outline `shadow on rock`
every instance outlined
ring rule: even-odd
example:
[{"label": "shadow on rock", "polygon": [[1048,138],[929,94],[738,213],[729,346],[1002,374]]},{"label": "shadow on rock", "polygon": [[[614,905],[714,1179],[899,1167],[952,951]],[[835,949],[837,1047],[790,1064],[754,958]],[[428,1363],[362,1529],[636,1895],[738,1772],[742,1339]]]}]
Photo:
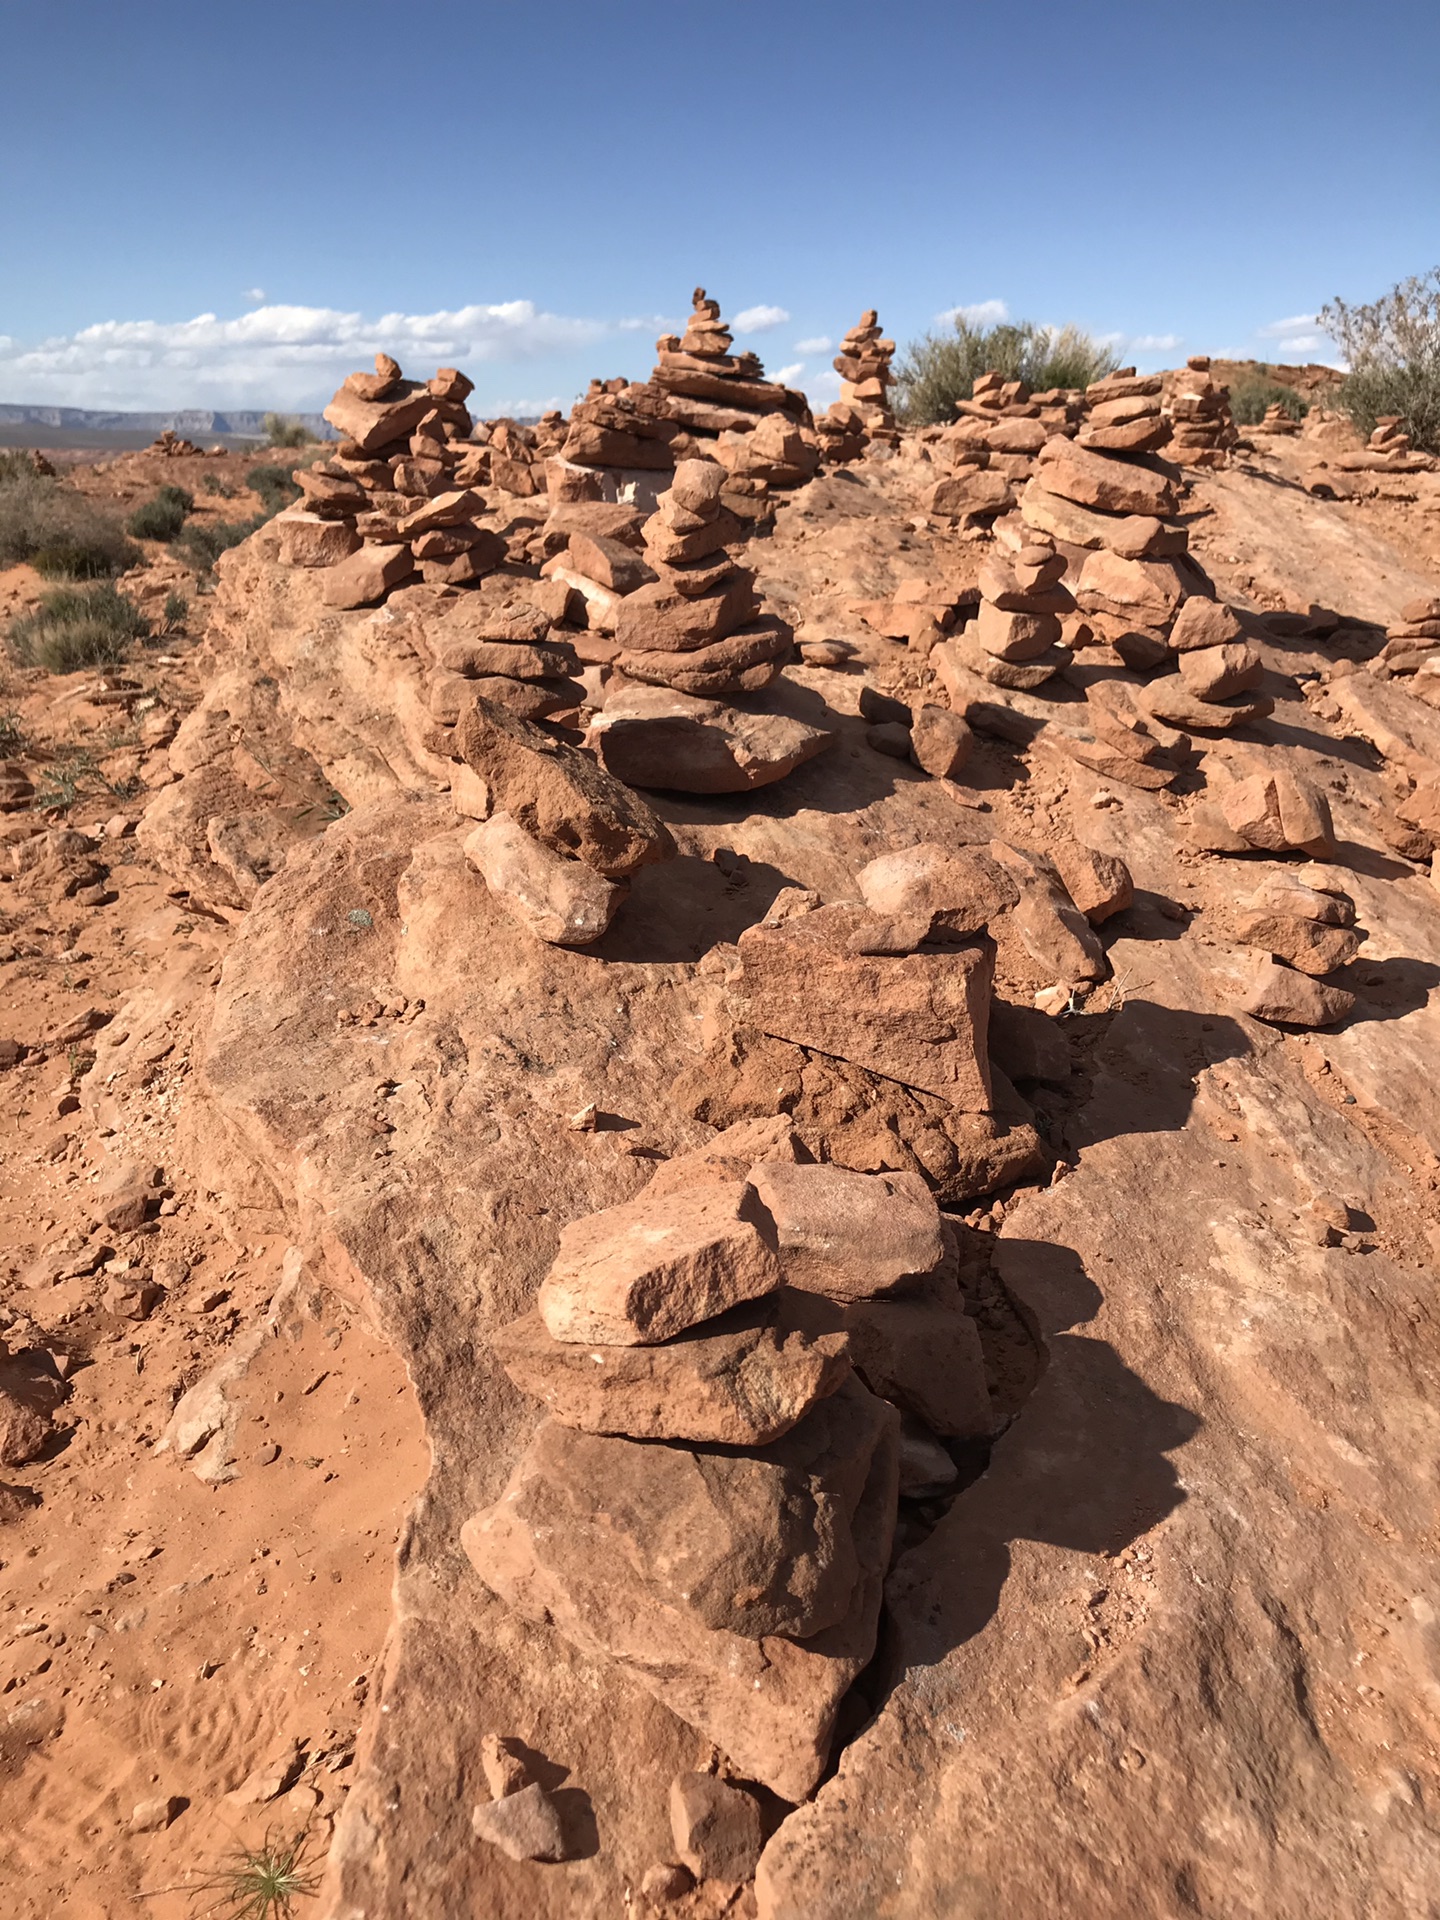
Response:
[{"label": "shadow on rock", "polygon": [[1363,956],[1331,977],[1332,981],[1357,995],[1357,1004],[1352,1014],[1339,1027],[1342,1032],[1364,1024],[1398,1019],[1415,1012],[1426,1005],[1434,989],[1440,985],[1440,966],[1430,962],[1404,958],[1368,962]]},{"label": "shadow on rock", "polygon": [[1001,1239],[994,1252],[1005,1285],[1044,1349],[1044,1370],[1032,1396],[993,1450],[987,1472],[957,1498],[926,1543],[896,1564],[887,1587],[887,1632],[882,1658],[871,1670],[866,1694],[873,1711],[910,1667],[932,1665],[983,1630],[996,1611],[1011,1565],[1011,1543],[1025,1539],[1076,1552],[1116,1555],[1182,1505],[1186,1496],[1170,1454],[1193,1438],[1203,1424],[1198,1414],[1158,1395],[1120,1359],[1110,1343],[1068,1330],[1097,1312],[1102,1297],[1073,1248],[1044,1242]]},{"label": "shadow on rock", "polygon": [[[1177,1131],[1187,1123],[1200,1074],[1211,1065],[1249,1053],[1251,1043],[1239,1022],[1227,1015],[1169,1008],[1141,998],[1129,999],[1114,1016],[1092,1016],[1107,1026],[1091,1057],[1092,1083],[1088,1097],[1066,1125],[1066,1145],[1075,1150],[1104,1140],[1136,1133]],[[1086,1015],[1069,1023],[1077,1038],[1084,1035]]]},{"label": "shadow on rock", "polygon": [[606,935],[589,950],[603,961],[645,964],[694,963],[715,946],[736,941],[740,933],[763,918],[780,890],[798,883],[771,864],[743,860],[730,871],[693,854],[640,870],[633,880],[630,896]]}]

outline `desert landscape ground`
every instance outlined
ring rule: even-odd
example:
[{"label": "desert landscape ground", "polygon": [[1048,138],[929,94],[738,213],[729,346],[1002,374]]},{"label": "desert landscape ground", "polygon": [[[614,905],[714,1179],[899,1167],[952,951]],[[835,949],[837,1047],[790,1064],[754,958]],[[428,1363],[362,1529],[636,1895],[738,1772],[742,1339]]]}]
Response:
[{"label": "desert landscape ground", "polygon": [[[0,974],[0,1465],[0,1886],[17,1917],[313,1912],[330,1920],[651,1913],[814,1920],[862,1915],[1409,1916],[1440,1911],[1433,1276],[1440,1249],[1440,465],[1393,420],[1358,434],[1325,368],[1291,369],[1261,419],[1237,426],[1230,397],[1259,371],[1207,361],[1039,392],[996,371],[929,426],[891,411],[894,346],[868,311],[840,345],[841,399],[819,413],[735,343],[701,288],[646,381],[598,380],[568,414],[477,421],[464,372],[377,362],[347,379],[326,413],[339,440],[250,455],[162,440],[98,460],[11,453],[4,483],[72,533],[79,512],[132,526],[113,584],[59,588],[30,562],[1,571]],[[73,597],[120,592],[130,611],[102,645]]]}]

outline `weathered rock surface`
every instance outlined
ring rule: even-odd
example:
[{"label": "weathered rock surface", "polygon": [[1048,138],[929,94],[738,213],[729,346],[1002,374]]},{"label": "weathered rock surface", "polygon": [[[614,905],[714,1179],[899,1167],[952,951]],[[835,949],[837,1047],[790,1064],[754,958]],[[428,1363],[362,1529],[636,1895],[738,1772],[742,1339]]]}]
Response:
[{"label": "weathered rock surface", "polygon": [[891,1293],[937,1267],[945,1252],[939,1210],[924,1180],[914,1174],[863,1174],[832,1166],[772,1162],[752,1169],[755,1189],[774,1221],[786,1286],[849,1301]]}]

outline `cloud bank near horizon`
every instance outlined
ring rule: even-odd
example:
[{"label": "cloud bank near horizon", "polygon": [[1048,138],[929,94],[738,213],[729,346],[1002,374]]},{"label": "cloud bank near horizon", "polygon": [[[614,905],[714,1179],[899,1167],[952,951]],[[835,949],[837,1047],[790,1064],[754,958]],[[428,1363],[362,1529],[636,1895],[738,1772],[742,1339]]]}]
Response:
[{"label": "cloud bank near horizon", "polygon": [[584,349],[651,327],[651,319],[604,320],[551,313],[526,299],[417,314],[393,312],[375,318],[323,306],[265,305],[228,319],[210,312],[179,322],[148,320],[105,321],[28,346],[0,334],[0,397],[10,402],[122,409],[149,409],[181,406],[302,408],[323,405],[345,374],[368,363],[378,350],[394,354],[408,373],[428,377],[438,365],[457,365],[473,374],[477,366],[523,363]]}]

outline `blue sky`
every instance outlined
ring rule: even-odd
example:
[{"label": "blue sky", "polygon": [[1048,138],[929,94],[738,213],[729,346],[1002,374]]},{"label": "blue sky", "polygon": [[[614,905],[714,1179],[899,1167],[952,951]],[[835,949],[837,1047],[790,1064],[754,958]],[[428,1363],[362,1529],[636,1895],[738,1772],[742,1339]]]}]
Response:
[{"label": "blue sky", "polygon": [[1278,360],[1334,357],[1312,317],[1332,294],[1363,301],[1440,261],[1440,6],[1393,0],[1208,0],[1033,0],[1025,7],[924,0],[686,6],[649,0],[372,4],[370,0],[140,0],[0,0],[6,84],[0,122],[0,401],[118,407],[322,405],[343,373],[384,345],[414,374],[457,362],[476,380],[481,412],[568,404],[592,374],[644,376],[657,332],[680,321],[700,280],[768,366],[826,402],[832,342],[872,303],[901,342],[958,306],[1089,327],[1146,367],[1209,350]]}]

